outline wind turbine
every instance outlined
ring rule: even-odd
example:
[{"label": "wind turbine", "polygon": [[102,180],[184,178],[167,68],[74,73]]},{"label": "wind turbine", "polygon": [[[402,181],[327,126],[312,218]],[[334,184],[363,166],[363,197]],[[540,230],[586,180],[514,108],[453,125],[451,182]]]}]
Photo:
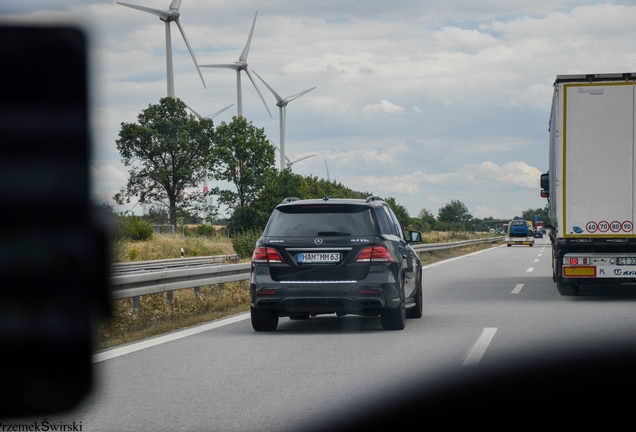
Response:
[{"label": "wind turbine", "polygon": [[[286,166],[287,168],[291,168],[293,164],[309,158],[315,156],[316,156],[316,154],[312,154],[310,155],[301,157],[296,159],[292,161],[285,155],[284,157],[286,161]],[[280,148],[274,144],[272,143],[276,149],[280,152]]]},{"label": "wind turbine", "polygon": [[280,147],[281,157],[280,166],[281,172],[285,167],[284,159],[286,158],[285,153],[285,140],[286,118],[286,107],[288,103],[311,91],[317,87],[314,87],[294,95],[283,98],[274,91],[272,87],[267,84],[255,71],[254,73],[265,85],[272,93],[276,99],[277,103],[276,104],[279,108],[280,130]]},{"label": "wind turbine", "polygon": [[330,179],[328,167],[327,162],[325,157],[324,162],[325,160],[325,165],[326,169],[327,177],[328,182],[330,182]]},{"label": "wind turbine", "polygon": [[205,119],[203,118],[208,118],[212,119],[225,111],[234,105],[235,104],[232,104],[212,114],[205,116],[201,115],[189,106],[186,103],[186,107],[200,120]]},{"label": "wind turbine", "polygon": [[250,80],[254,86],[264,104],[267,111],[271,118],[271,113],[259,89],[248,68],[247,58],[248,56],[258,11],[256,12],[248,39],[246,44],[238,60],[232,64],[220,64],[202,65],[199,67],[214,68],[224,68],[236,70],[237,84],[237,106],[238,116],[243,116],[242,94],[241,83],[241,71],[245,71]]},{"label": "wind turbine", "polygon": [[159,17],[160,20],[165,22],[166,48],[167,76],[167,89],[168,97],[175,97],[174,86],[174,80],[172,52],[170,22],[175,22],[184,40],[197,69],[197,70],[205,89],[206,87],[203,77],[196,59],[185,33],[179,21],[180,14],[179,9],[182,0],[173,0],[170,5],[168,10],[163,10],[142,6],[127,3],[117,2],[120,5],[131,8],[150,13]]}]

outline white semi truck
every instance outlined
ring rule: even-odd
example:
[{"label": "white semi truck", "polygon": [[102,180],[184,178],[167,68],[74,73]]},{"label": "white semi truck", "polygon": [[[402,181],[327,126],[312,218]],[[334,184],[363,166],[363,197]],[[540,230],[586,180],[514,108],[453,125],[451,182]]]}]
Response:
[{"label": "white semi truck", "polygon": [[550,134],[549,171],[541,176],[541,195],[549,199],[553,278],[561,295],[578,295],[580,285],[605,285],[636,281],[636,243],[634,227],[636,204],[636,167],[635,163],[636,145],[636,73],[587,75],[558,75],[555,82],[549,128]]}]

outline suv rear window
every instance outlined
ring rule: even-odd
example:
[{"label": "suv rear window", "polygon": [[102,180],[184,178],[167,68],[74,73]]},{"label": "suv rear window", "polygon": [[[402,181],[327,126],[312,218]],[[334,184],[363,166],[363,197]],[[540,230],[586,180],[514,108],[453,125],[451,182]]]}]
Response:
[{"label": "suv rear window", "polygon": [[270,236],[293,237],[305,237],[349,235],[354,236],[366,236],[375,234],[373,218],[370,207],[366,206],[338,204],[310,204],[304,205],[285,206],[274,210],[265,231],[265,235]]}]

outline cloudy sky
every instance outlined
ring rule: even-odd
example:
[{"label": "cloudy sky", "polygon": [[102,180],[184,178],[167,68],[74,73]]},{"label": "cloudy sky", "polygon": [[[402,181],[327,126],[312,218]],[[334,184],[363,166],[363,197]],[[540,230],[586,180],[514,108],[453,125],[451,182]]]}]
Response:
[{"label": "cloudy sky", "polygon": [[[293,165],[294,172],[326,178],[325,159],[332,178],[354,189],[395,197],[415,217],[423,207],[435,213],[453,198],[464,202],[475,217],[511,218],[526,209],[545,206],[539,195],[539,176],[548,166],[548,120],[554,79],[557,74],[625,72],[636,71],[636,50],[631,46],[636,37],[636,6],[627,1],[598,2],[594,1],[542,0],[515,3],[507,0],[396,0],[262,1],[182,0],[180,20],[200,65],[235,62],[244,48],[256,10],[258,15],[248,60],[249,65],[283,97],[317,86],[315,90],[290,103],[287,110],[286,154],[291,160],[317,152],[316,156]],[[80,22],[91,31],[94,197],[99,202],[112,202],[111,196],[126,183],[127,174],[115,146],[121,122],[134,122],[140,111],[167,95],[164,24],[157,17],[104,0],[18,0],[0,5],[0,15],[4,21]],[[226,69],[201,69],[207,88],[203,87],[178,28],[172,27],[176,95],[204,116],[236,102],[236,73]],[[249,79],[243,75],[244,116],[264,130],[271,142],[279,143],[278,110],[271,92],[259,85],[274,117],[270,118]],[[162,9],[167,8],[171,0],[131,0],[127,2]],[[215,123],[231,121],[236,105],[214,119]]]}]

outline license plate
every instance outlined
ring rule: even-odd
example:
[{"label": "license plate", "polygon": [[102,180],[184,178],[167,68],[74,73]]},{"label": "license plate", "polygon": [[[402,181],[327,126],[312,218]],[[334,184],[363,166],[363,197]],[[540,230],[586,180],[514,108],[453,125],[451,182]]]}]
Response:
[{"label": "license plate", "polygon": [[636,258],[632,257],[625,257],[621,258],[617,258],[616,262],[618,266],[619,265],[636,265]]},{"label": "license plate", "polygon": [[302,253],[298,254],[298,264],[324,263],[338,263],[340,260],[340,253],[331,253],[328,252],[324,253]]}]

